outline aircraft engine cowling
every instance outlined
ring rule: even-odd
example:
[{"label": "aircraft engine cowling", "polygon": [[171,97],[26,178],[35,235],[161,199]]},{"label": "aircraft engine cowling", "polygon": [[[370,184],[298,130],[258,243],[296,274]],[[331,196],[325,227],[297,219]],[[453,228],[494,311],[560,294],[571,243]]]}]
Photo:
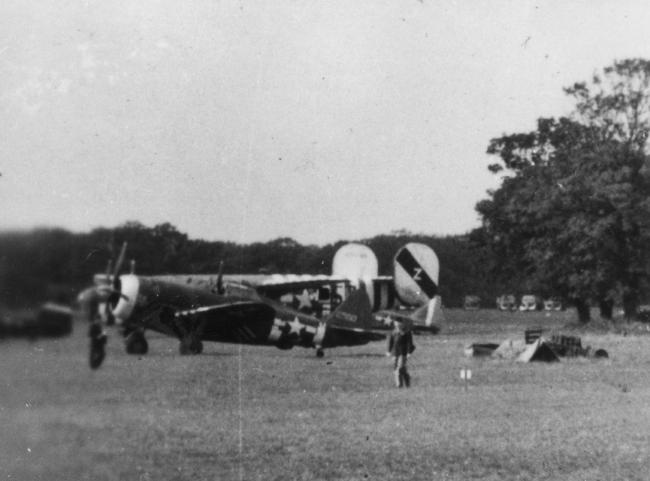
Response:
[{"label": "aircraft engine cowling", "polygon": [[121,275],[115,282],[116,295],[111,301],[112,313],[119,322],[123,323],[130,318],[136,306],[138,298],[138,294],[140,289],[139,280],[136,275]]}]

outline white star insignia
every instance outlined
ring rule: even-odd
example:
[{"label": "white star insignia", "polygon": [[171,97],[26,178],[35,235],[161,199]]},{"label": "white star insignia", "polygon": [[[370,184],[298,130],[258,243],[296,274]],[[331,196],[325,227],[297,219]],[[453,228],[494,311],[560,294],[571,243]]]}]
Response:
[{"label": "white star insignia", "polygon": [[290,330],[289,335],[293,333],[300,334],[300,330],[301,330],[303,326],[300,322],[297,316],[296,316],[293,321],[286,323],[290,326]]},{"label": "white star insignia", "polygon": [[296,296],[296,298],[299,302],[299,304],[298,309],[302,309],[303,307],[307,308],[311,308],[311,300],[308,292],[305,288],[300,296]]}]

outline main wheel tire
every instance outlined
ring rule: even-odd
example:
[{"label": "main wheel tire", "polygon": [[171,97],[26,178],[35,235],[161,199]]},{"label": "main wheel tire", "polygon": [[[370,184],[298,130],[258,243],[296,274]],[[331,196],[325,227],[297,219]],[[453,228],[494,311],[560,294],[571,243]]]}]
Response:
[{"label": "main wheel tire", "polygon": [[91,341],[90,355],[89,360],[91,369],[98,369],[101,365],[106,356],[105,347],[105,340],[103,343],[96,340]]},{"label": "main wheel tire", "polygon": [[190,350],[191,354],[201,354],[203,351],[203,345],[202,341],[198,340],[195,340],[190,343]]},{"label": "main wheel tire", "polygon": [[126,346],[126,352],[129,354],[138,355],[142,355],[147,354],[148,350],[148,343],[142,332],[136,331],[130,334],[125,340]]},{"label": "main wheel tire", "polygon": [[201,354],[203,351],[203,345],[202,341],[198,340],[188,340],[182,339],[179,345],[179,351],[181,355],[192,355]]}]

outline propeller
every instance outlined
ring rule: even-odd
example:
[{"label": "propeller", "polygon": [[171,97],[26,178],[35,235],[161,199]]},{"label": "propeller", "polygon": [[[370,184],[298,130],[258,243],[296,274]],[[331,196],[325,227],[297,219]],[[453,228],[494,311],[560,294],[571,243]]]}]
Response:
[{"label": "propeller", "polygon": [[128,301],[129,300],[128,296],[124,295],[121,291],[119,276],[120,271],[124,262],[128,243],[125,241],[122,245],[120,253],[110,278],[112,287],[111,292],[109,299],[109,304],[113,306],[117,304],[118,299],[121,298]]},{"label": "propeller", "polygon": [[[107,300],[106,307],[108,316],[107,325],[112,325],[114,321],[112,314],[112,309],[118,302],[120,298],[127,300],[128,302],[129,298],[121,292],[119,276],[126,254],[127,242],[124,242],[121,249],[117,262],[113,265],[113,258],[108,261],[104,282],[96,287],[96,292]],[[106,349],[107,337],[103,330],[101,321],[92,323],[89,330],[90,346],[89,360],[91,369],[98,369],[103,362],[106,356]],[[131,267],[132,273],[134,270],[134,262]]]},{"label": "propeller", "polygon": [[217,292],[220,296],[221,295],[225,294],[225,288],[223,282],[223,270],[224,262],[220,261],[219,265],[217,281]]}]

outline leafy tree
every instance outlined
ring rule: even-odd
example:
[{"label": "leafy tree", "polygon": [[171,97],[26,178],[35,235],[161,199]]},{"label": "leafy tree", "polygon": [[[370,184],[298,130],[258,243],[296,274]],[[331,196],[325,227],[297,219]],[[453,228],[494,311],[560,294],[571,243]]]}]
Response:
[{"label": "leafy tree", "polygon": [[594,75],[591,84],[581,82],[565,89],[566,93],[574,97],[576,104],[574,116],[583,124],[594,127],[602,142],[614,141],[624,145],[630,149],[642,152],[646,150],[648,133],[650,126],[650,60],[637,58],[618,61],[603,69],[603,73]]},{"label": "leafy tree", "polygon": [[602,171],[600,179],[609,184],[605,194],[618,215],[620,264],[619,281],[624,309],[628,318],[635,317],[638,308],[641,286],[647,276],[648,252],[646,246],[650,238],[650,195],[647,150],[648,133],[650,129],[650,60],[636,58],[618,61],[603,69],[603,73],[594,75],[591,85],[579,83],[564,90],[576,99],[576,118],[600,134],[601,143],[615,143],[618,147],[610,172]]},{"label": "leafy tree", "polygon": [[549,294],[560,295],[576,304],[581,321],[589,320],[588,298],[598,298],[603,317],[611,317],[614,299],[621,296],[627,316],[632,317],[637,309],[641,284],[647,272],[647,242],[650,232],[650,184],[648,176],[648,158],[645,154],[650,76],[650,63],[639,60],[618,62],[605,69],[603,78],[595,76],[591,88],[582,82],[565,91],[576,98],[576,112],[573,119],[539,119],[536,131],[523,134],[505,135],[490,142],[488,153],[498,155],[502,163],[488,166],[494,173],[506,169],[510,174],[490,198],[479,203],[476,208],[482,216],[485,237],[494,254],[501,277],[523,275]]}]

